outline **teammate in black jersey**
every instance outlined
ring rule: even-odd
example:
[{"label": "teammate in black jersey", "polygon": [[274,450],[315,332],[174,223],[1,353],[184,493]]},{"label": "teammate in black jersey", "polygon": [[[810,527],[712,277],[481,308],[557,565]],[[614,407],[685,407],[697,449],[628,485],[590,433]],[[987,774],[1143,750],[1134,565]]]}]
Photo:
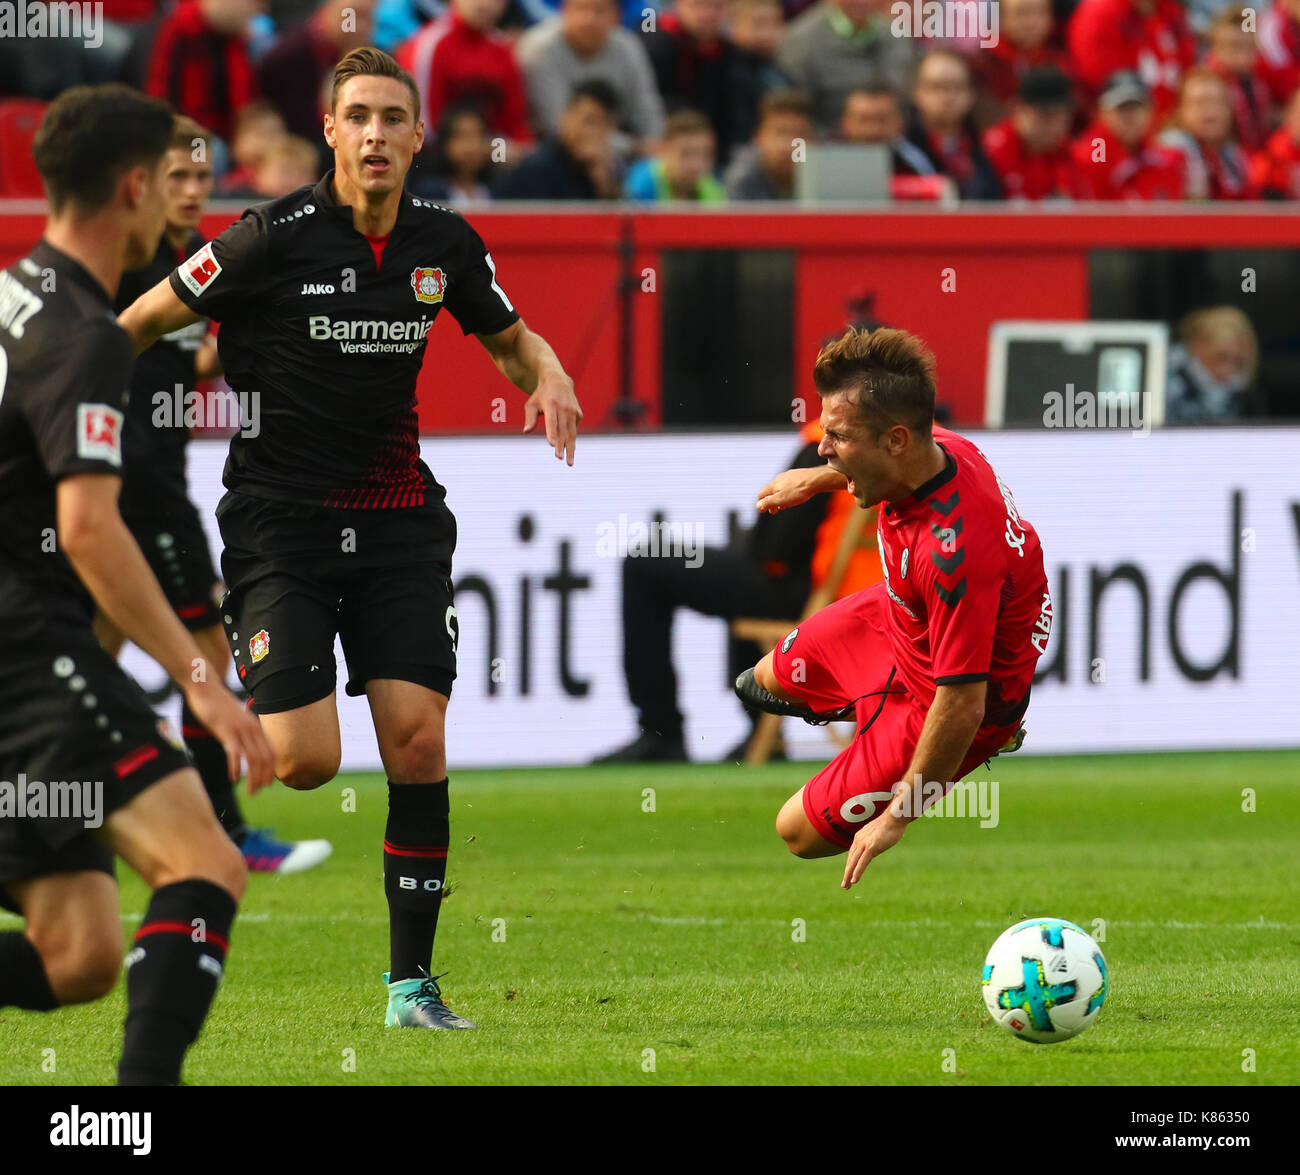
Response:
[{"label": "teammate in black jersey", "polygon": [[117,1077],[122,1084],[173,1084],[215,994],[246,873],[242,857],[220,827],[182,742],[154,714],[142,692],[98,645],[90,624],[95,604],[169,672],[198,718],[219,736],[234,776],[247,761],[251,791],[270,783],[274,757],[256,719],[226,690],[172,610],[118,513],[122,429],[131,361],[130,341],[115,321],[111,303],[123,269],[147,261],[162,229],[163,162],[174,120],[166,106],[122,86],[69,89],[47,108],[32,148],[51,206],[44,237],[29,255],[0,275],[0,607],[0,903],[23,914],[26,931],[0,933],[0,1004],[38,1010],[97,999],[113,986],[123,957],[113,854],[121,855],[154,890],[128,963],[126,1037]]},{"label": "teammate in black jersey", "polygon": [[221,612],[237,668],[276,752],[276,775],[294,789],[316,789],[337,774],[340,758],[333,647],[337,632],[347,659],[349,695],[367,695],[390,787],[383,860],[390,924],[389,1025],[439,1028],[473,1027],[446,1007],[430,969],[448,847],[448,787],[443,730],[455,669],[456,619],[450,574],[456,527],[443,491],[419,457],[415,386],[432,321],[443,306],[484,344],[500,371],[526,393],[525,432],[542,419],[555,455],[572,461],[580,410],[571,383],[548,344],[525,326],[496,279],[495,266],[480,237],[458,213],[410,196],[402,184],[423,136],[416,82],[386,54],[370,48],[353,51],[336,66],[324,132],[336,165],[318,184],[254,208],[120,316],[138,349],[204,315],[221,322],[219,353],[231,387],[260,406],[258,434],[233,438],[218,515],[225,546],[221,568],[229,589]]},{"label": "teammate in black jersey", "polygon": [[[215,343],[208,338],[208,322],[202,319],[160,339],[136,359],[123,434],[123,480],[119,509],[168,599],[215,672],[224,680],[231,660],[218,609],[224,589],[214,569],[199,512],[189,499],[186,475],[187,395],[195,390],[197,379],[221,375]],[[178,117],[167,155],[165,227],[150,263],[123,276],[115,304],[119,313],[206,244],[197,230],[213,185],[208,133],[190,118]],[[183,703],[181,732],[222,826],[240,848],[250,871],[291,873],[310,868],[329,857],[331,846],[326,839],[284,843],[266,829],[250,829],[244,821],[219,741]],[[102,645],[116,658],[125,642],[121,631],[101,614],[95,626]]]}]

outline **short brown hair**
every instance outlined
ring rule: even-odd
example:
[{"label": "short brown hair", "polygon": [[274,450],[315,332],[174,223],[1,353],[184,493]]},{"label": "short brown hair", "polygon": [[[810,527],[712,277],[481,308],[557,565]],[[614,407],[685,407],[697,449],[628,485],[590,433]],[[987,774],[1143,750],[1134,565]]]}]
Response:
[{"label": "short brown hair", "polygon": [[347,81],[359,76],[373,76],[391,78],[403,83],[411,94],[413,105],[413,117],[418,120],[421,107],[421,98],[418,86],[413,76],[399,65],[387,52],[371,47],[361,47],[351,51],[338,62],[334,68],[331,95],[331,112],[336,108],[340,90]]},{"label": "short brown hair", "polygon": [[843,393],[850,395],[873,434],[878,434],[893,424],[903,424],[921,439],[931,436],[935,399],[935,357],[920,339],[906,331],[887,328],[873,330],[850,327],[841,337],[823,346],[815,361],[813,373],[815,387],[821,396]]},{"label": "short brown hair", "polygon": [[692,134],[714,134],[712,125],[706,116],[698,111],[684,108],[669,115],[665,122],[663,137],[665,141]]},{"label": "short brown hair", "polygon": [[184,150],[191,153],[201,144],[205,157],[205,162],[210,161],[212,152],[212,135],[195,120],[186,115],[175,115],[172,137],[168,148],[172,150]]},{"label": "short brown hair", "polygon": [[758,110],[758,120],[760,124],[770,117],[778,115],[796,115],[810,120],[812,115],[812,104],[810,98],[802,91],[791,89],[773,89],[765,93],[760,100]]},{"label": "short brown hair", "polygon": [[59,213],[66,204],[73,203],[86,213],[94,213],[111,203],[119,178],[135,166],[157,167],[168,149],[173,127],[173,113],[165,103],[120,83],[103,85],[74,87],[61,93],[45,110],[32,144],[32,155],[43,181],[52,212]]}]

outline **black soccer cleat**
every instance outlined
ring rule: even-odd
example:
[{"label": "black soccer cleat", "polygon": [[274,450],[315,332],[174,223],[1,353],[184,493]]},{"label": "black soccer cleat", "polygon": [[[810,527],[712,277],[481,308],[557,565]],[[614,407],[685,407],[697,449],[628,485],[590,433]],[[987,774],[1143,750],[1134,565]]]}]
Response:
[{"label": "black soccer cleat", "polygon": [[799,704],[778,699],[757,682],[752,669],[748,669],[738,676],[734,688],[736,694],[743,703],[756,709],[779,716],[799,718],[812,725],[825,725],[831,722],[853,719],[857,716],[854,702],[835,712],[819,713]]}]

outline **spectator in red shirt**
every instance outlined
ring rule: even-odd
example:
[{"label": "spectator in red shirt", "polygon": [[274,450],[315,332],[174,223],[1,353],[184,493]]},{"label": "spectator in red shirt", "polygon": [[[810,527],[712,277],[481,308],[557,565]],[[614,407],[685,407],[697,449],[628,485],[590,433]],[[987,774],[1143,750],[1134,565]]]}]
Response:
[{"label": "spectator in red shirt", "polygon": [[1174,0],[1082,0],[1071,18],[1067,32],[1068,47],[1079,79],[1097,93],[1115,71],[1136,70],[1149,91],[1157,123],[1163,122],[1176,105],[1181,76],[1197,62],[1197,44],[1181,6]]},{"label": "spectator in red shirt", "polygon": [[744,125],[755,126],[753,112],[744,120],[740,106],[746,95],[741,95],[736,84],[737,52],[724,30],[727,13],[726,0],[677,0],[673,11],[658,18],[656,30],[642,33],[660,91],[669,112],[684,108],[696,109],[708,118],[716,133],[719,161],[724,164],[743,137]]},{"label": "spectator in red shirt", "polygon": [[1281,105],[1287,103],[1292,93],[1300,87],[1300,0],[1275,0],[1274,5],[1260,15],[1258,24],[1259,74],[1268,86],[1275,102]]},{"label": "spectator in red shirt", "polygon": [[984,147],[998,175],[1006,199],[1021,201],[1079,198],[1083,193],[1082,182],[1070,150],[1069,138],[1073,113],[1073,101],[1070,79],[1058,67],[1046,66],[1029,71],[1023,78],[1010,117],[985,132]]},{"label": "spectator in red shirt", "polygon": [[1227,86],[1220,77],[1204,67],[1198,67],[1185,74],[1175,117],[1161,136],[1161,141],[1181,152],[1185,161],[1188,199],[1234,200],[1255,199],[1257,194],[1250,178],[1249,160],[1233,138],[1232,111]]},{"label": "spectator in red shirt", "polygon": [[1218,12],[1209,28],[1210,53],[1205,62],[1206,66],[1223,79],[1228,89],[1237,141],[1246,152],[1254,152],[1262,147],[1270,129],[1271,100],[1268,87],[1257,72],[1259,57],[1253,23],[1249,19],[1249,10],[1239,5],[1229,5]]},{"label": "spectator in red shirt", "polygon": [[1296,89],[1286,107],[1283,125],[1269,138],[1263,150],[1256,154],[1251,162],[1251,180],[1264,199],[1300,200],[1300,89]]},{"label": "spectator in red shirt", "polygon": [[976,118],[980,125],[988,126],[1004,118],[1016,98],[1021,80],[1030,69],[1052,65],[1069,74],[1071,66],[1067,53],[1049,43],[1054,25],[1051,0],[1002,0],[999,8],[1000,20],[999,40],[992,47],[979,50],[971,59],[978,92]]},{"label": "spectator in red shirt", "polygon": [[323,102],[325,79],[331,78],[335,64],[351,50],[371,43],[375,0],[326,0],[305,20],[279,35],[268,51],[257,61],[256,74],[262,94],[273,102],[282,114],[290,133],[323,145],[322,128],[328,101]]},{"label": "spectator in red shirt", "polygon": [[265,10],[264,0],[181,0],[159,25],[151,47],[145,85],[146,92],[169,102],[177,113],[188,116],[224,139],[230,138],[235,115],[259,94],[244,39],[250,21]]},{"label": "spectator in red shirt", "polygon": [[1183,200],[1186,184],[1181,159],[1176,151],[1153,143],[1150,137],[1154,114],[1148,91],[1136,73],[1123,70],[1112,77],[1099,97],[1097,118],[1073,144],[1072,151],[1081,179],[1084,198],[1095,200]]},{"label": "spectator in red shirt", "polygon": [[494,133],[514,142],[532,143],[532,133],[528,121],[525,83],[510,41],[494,28],[506,8],[507,0],[452,0],[445,14],[426,26],[399,47],[394,57],[414,75],[422,96],[420,118],[428,129],[437,126],[446,105],[468,101],[478,103]]},{"label": "spectator in red shirt", "polygon": [[919,66],[913,96],[915,108],[905,136],[930,160],[936,173],[949,176],[953,180],[962,199],[988,200],[1001,198],[1001,188],[992,165],[984,151],[971,119],[974,95],[970,68],[965,58],[953,50],[932,49],[923,57]]}]

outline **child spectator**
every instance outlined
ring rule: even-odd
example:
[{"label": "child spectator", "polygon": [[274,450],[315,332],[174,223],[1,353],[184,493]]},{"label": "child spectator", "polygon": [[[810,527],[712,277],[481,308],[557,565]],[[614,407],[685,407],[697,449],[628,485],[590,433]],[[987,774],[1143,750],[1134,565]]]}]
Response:
[{"label": "child spectator", "polygon": [[703,204],[719,204],[726,200],[726,191],[712,174],[715,162],[715,141],[712,129],[705,117],[697,111],[680,110],[667,118],[663,140],[656,156],[638,161],[629,171],[624,186],[624,196],[629,199],[646,202],[688,201]]},{"label": "child spectator", "polygon": [[906,138],[927,157],[936,173],[950,177],[964,200],[989,200],[1001,198],[1002,192],[995,170],[984,151],[971,119],[974,95],[970,68],[965,58],[952,50],[932,49],[923,57],[919,67],[913,96],[914,112],[906,133]]},{"label": "child spectator", "polygon": [[1240,419],[1250,413],[1251,393],[1258,367],[1258,340],[1250,321],[1240,309],[1226,305],[1192,311],[1182,319],[1177,328],[1178,343],[1170,350],[1166,399],[1166,421],[1171,424],[1213,424]]},{"label": "child spectator", "polygon": [[621,162],[614,148],[613,139],[618,122],[617,98],[611,86],[601,80],[592,80],[576,86],[563,113],[557,135],[546,140],[508,175],[502,184],[501,199],[577,200],[613,199],[619,196],[621,188]]},{"label": "child spectator", "polygon": [[399,63],[413,74],[422,96],[419,116],[427,128],[436,126],[445,107],[459,101],[474,101],[480,106],[493,133],[517,143],[532,143],[524,81],[510,42],[494,28],[506,8],[507,0],[450,0],[449,10],[400,46],[395,56]]},{"label": "child spectator", "polygon": [[1267,85],[1257,74],[1259,60],[1255,34],[1249,18],[1250,10],[1234,4],[1219,10],[1209,27],[1210,52],[1204,64],[1222,79],[1227,87],[1232,110],[1236,139],[1245,151],[1254,152],[1262,148],[1270,129],[1271,100]]},{"label": "child spectator", "polygon": [[438,126],[434,142],[425,159],[417,159],[418,166],[409,183],[413,194],[445,205],[458,206],[491,200],[492,194],[490,182],[493,173],[492,142],[489,127],[481,111],[473,103],[462,103],[447,107]]},{"label": "child spectator", "polygon": [[1115,71],[1135,70],[1149,90],[1157,124],[1169,116],[1177,102],[1181,76],[1197,62],[1197,43],[1180,4],[1174,0],[1081,0],[1070,20],[1067,31],[1068,48],[1078,77],[1095,95]]},{"label": "child spectator", "polygon": [[1082,182],[1070,150],[1069,138],[1073,113],[1073,102],[1070,79],[1058,67],[1044,66],[1024,74],[1010,117],[985,132],[984,147],[998,175],[1006,199],[1024,201],[1079,198],[1083,193]]},{"label": "child spectator", "polygon": [[1300,200],[1300,89],[1296,89],[1286,107],[1283,124],[1268,140],[1263,150],[1254,156],[1251,163],[1251,180],[1263,198],[1278,200]]},{"label": "child spectator", "polygon": [[1187,184],[1179,152],[1152,142],[1153,111],[1149,93],[1136,73],[1122,70],[1111,77],[1099,98],[1097,118],[1073,144],[1072,152],[1081,177],[1083,198],[1094,200],[1183,200]]},{"label": "child spectator", "polygon": [[1232,112],[1226,85],[1220,77],[1204,67],[1198,67],[1185,74],[1175,118],[1161,136],[1161,142],[1181,152],[1184,157],[1188,199],[1236,200],[1253,199],[1257,194],[1251,181],[1248,159],[1233,139]]},{"label": "child spectator", "polygon": [[812,136],[811,103],[805,94],[791,90],[772,90],[760,102],[758,127],[752,144],[736,154],[725,178],[727,193],[731,198],[741,200],[787,200],[793,198],[794,160],[797,140],[805,143]]}]

